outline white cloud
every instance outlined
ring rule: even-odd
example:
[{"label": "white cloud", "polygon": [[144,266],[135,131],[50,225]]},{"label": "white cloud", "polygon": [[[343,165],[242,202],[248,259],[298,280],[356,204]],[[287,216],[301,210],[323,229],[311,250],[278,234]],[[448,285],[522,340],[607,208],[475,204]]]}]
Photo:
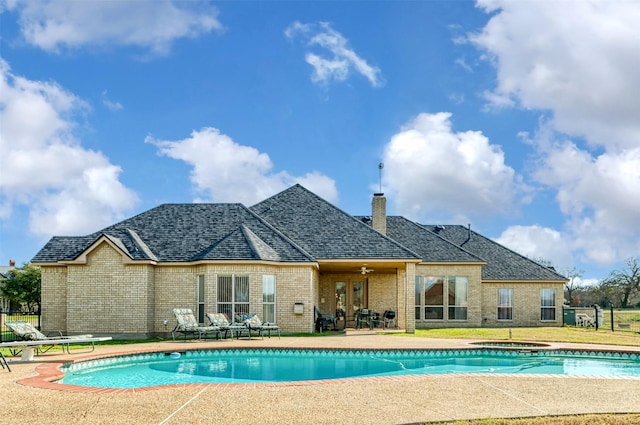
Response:
[{"label": "white cloud", "polygon": [[[497,86],[486,97],[491,103],[500,107],[518,106],[552,112],[552,118],[540,126],[532,141],[537,157],[532,174],[535,180],[556,191],[558,204],[566,219],[564,233],[571,242],[577,257],[583,261],[609,265],[640,253],[640,222],[637,218],[640,210],[640,120],[640,103],[637,95],[640,91],[640,54],[637,28],[640,24],[640,3],[631,1],[547,2],[514,2],[502,0],[479,0],[478,4],[493,15],[481,33],[471,36],[471,40],[491,57],[497,69]],[[589,143],[588,147],[581,146],[579,139],[571,141],[560,133],[583,138]]]},{"label": "white cloud", "polygon": [[5,158],[0,175],[0,208],[3,220],[10,220],[13,207],[24,204],[30,211],[30,229],[32,233],[45,236],[56,234],[82,234],[111,223],[136,204],[137,196],[117,179],[122,169],[111,164],[102,153],[84,149],[73,135],[77,115],[85,112],[87,108],[85,103],[56,84],[29,80],[12,74],[7,62],[0,61],[0,103],[3,107],[0,111],[0,150]]},{"label": "white cloud", "polygon": [[640,3],[633,1],[613,1],[609,0],[552,2],[548,1],[479,0],[478,5],[494,13],[482,32],[471,37],[472,41],[485,50],[494,58],[498,76],[497,88],[489,95],[492,102],[506,104],[516,100],[524,108],[553,110],[555,129],[568,134],[583,136],[592,143],[612,148],[637,146],[640,138],[640,123],[637,119],[640,107],[637,95],[640,91],[640,59],[638,29],[640,22]]},{"label": "white cloud", "polygon": [[102,92],[102,102],[104,106],[108,109],[112,111],[117,111],[123,109],[123,105],[119,102],[110,100],[107,96],[107,92],[106,90]]},{"label": "white cloud", "polygon": [[154,145],[159,149],[159,154],[185,162],[192,166],[191,180],[198,191],[206,194],[211,202],[239,202],[247,205],[251,205],[276,193],[297,182],[331,202],[337,201],[337,191],[333,180],[315,171],[299,177],[292,176],[285,172],[273,173],[273,165],[268,155],[252,147],[239,144],[215,128],[204,128],[199,131],[193,131],[189,138],[177,141],[162,141],[148,136],[145,141]]},{"label": "white cloud", "polygon": [[573,143],[566,141],[561,143],[557,142],[550,146],[543,142],[537,144],[541,158],[534,176],[539,181],[557,190],[557,199],[562,212],[567,216],[566,226],[577,249],[581,250],[586,260],[605,265],[636,255],[640,250],[640,224],[637,219],[640,208],[640,147],[616,153],[603,153],[595,157],[580,149]]},{"label": "white cloud", "polygon": [[534,225],[532,226],[512,226],[506,229],[495,241],[523,255],[535,260],[542,260],[549,261],[558,271],[571,268],[573,264],[571,252],[571,246],[563,234],[557,231],[549,228]]},{"label": "white cloud", "polygon": [[323,48],[321,55],[310,51],[305,55],[305,59],[313,68],[312,81],[319,83],[328,83],[332,81],[345,81],[352,70],[362,75],[375,87],[383,85],[381,71],[376,67],[370,65],[363,59],[350,47],[347,39],[341,34],[332,28],[329,23],[323,22],[312,24],[306,24],[295,22],[285,29],[285,36],[290,39],[300,37],[305,40],[309,48],[316,46]]},{"label": "white cloud", "polygon": [[515,211],[515,199],[519,191],[524,189],[513,169],[504,163],[504,154],[499,146],[490,144],[489,140],[479,131],[452,132],[449,113],[426,114],[422,113],[403,127],[401,131],[392,137],[384,151],[385,186],[395,195],[397,212],[420,220],[450,219],[451,215],[478,216],[509,213]]},{"label": "white cloud", "polygon": [[58,52],[64,48],[77,48],[89,45],[106,45],[110,44],[132,46],[148,49],[155,54],[166,54],[170,49],[172,42],[179,38],[196,37],[214,30],[221,30],[222,26],[217,18],[218,13],[216,9],[203,2],[176,2],[169,0],[141,1],[68,1],[38,0],[19,0],[7,5],[9,10],[17,10],[19,14],[19,22],[22,35],[31,44],[49,52]]}]

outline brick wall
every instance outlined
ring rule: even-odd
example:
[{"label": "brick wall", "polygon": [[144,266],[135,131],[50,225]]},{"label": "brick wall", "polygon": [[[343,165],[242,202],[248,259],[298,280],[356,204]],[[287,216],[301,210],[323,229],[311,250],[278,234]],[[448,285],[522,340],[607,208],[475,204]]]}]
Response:
[{"label": "brick wall", "polygon": [[149,312],[152,307],[152,294],[149,290],[150,280],[153,276],[150,265],[141,265],[123,264],[123,257],[108,244],[104,242],[87,255],[87,265],[68,265],[67,270],[67,289],[66,294],[67,330],[70,334],[77,333],[86,333],[120,335],[132,334],[137,335],[148,333]]},{"label": "brick wall", "polygon": [[[482,305],[483,313],[483,326],[496,327],[525,327],[548,326],[561,326],[563,321],[563,313],[562,309],[564,292],[563,283],[537,283],[521,282],[511,283],[507,282],[495,283],[483,283],[483,301]],[[541,289],[556,289],[556,321],[540,321],[541,311]],[[513,289],[513,320],[497,320],[498,289],[509,289]]]},{"label": "brick wall", "polygon": [[42,329],[45,333],[58,330],[66,334],[68,333],[67,326],[67,267],[61,266],[56,266],[52,267],[41,267],[41,325]]},{"label": "brick wall", "polygon": [[[276,280],[276,320],[283,332],[311,332],[313,328],[313,306],[316,302],[313,296],[318,287],[318,271],[311,266],[237,265],[211,264],[183,265],[167,265],[133,264],[107,243],[103,242],[86,255],[86,264],[73,264],[66,266],[42,266],[42,321],[44,330],[60,330],[69,334],[91,333],[96,335],[107,334],[123,338],[145,337],[158,334],[165,335],[176,325],[171,309],[179,307],[197,311],[197,275],[205,275],[205,312],[216,312],[217,289],[217,276],[233,274],[249,276],[250,290],[250,311],[262,317],[262,277],[266,274],[274,275]],[[292,313],[296,302],[304,303],[304,313],[300,315]]]},{"label": "brick wall", "polygon": [[[311,332],[313,325],[313,303],[312,294],[315,270],[310,266],[235,265],[226,265],[204,264],[193,266],[156,266],[155,271],[155,317],[152,328],[154,333],[162,333],[168,330],[163,324],[164,320],[169,320],[169,332],[176,322],[172,312],[173,307],[190,308],[195,312],[197,311],[197,276],[202,274],[205,278],[205,312],[217,312],[217,277],[223,275],[249,276],[250,311],[262,318],[262,289],[263,275],[274,275],[276,283],[276,322],[283,332]],[[296,302],[304,303],[304,313],[300,315],[292,313]]]}]

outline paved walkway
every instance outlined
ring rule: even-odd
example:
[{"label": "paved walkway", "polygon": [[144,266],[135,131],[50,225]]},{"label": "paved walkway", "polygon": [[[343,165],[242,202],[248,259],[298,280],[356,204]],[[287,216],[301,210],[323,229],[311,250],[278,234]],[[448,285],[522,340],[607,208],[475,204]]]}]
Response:
[{"label": "paved walkway", "polygon": [[[41,355],[32,363],[11,362],[12,374],[0,368],[0,411],[11,424],[58,423],[111,424],[222,424],[238,423],[285,424],[403,424],[461,419],[494,418],[590,413],[640,413],[640,379],[575,377],[544,375],[523,376],[471,375],[426,375],[387,379],[355,379],[304,385],[239,385],[189,386],[124,392],[102,391],[65,391],[34,387],[30,385],[48,386],[35,370],[52,371],[63,361],[139,351],[173,351],[183,349],[229,347],[373,348],[468,348],[468,341],[378,335],[368,330],[327,337],[291,337],[244,340],[164,342],[117,346],[100,346],[90,355],[64,355],[58,347],[54,353]],[[565,344],[554,345],[569,348],[591,348],[620,350],[624,348]],[[640,351],[640,347],[624,347],[625,350]]]}]

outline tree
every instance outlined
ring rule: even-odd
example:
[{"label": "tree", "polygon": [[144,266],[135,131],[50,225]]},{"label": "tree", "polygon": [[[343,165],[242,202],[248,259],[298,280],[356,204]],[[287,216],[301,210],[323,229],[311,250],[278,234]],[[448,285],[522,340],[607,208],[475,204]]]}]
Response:
[{"label": "tree", "polygon": [[577,299],[574,299],[574,293],[578,288],[578,280],[582,278],[584,271],[582,270],[577,270],[574,266],[571,270],[566,270],[565,275],[569,280],[565,285],[565,287],[567,294],[567,300],[569,303],[569,305],[575,305],[579,303]]},{"label": "tree", "polygon": [[41,273],[40,268],[29,263],[11,270],[7,273],[8,278],[0,289],[0,293],[7,299],[21,303],[25,303],[29,311],[33,311],[37,306],[37,311],[40,312],[41,288]]},{"label": "tree", "polygon": [[605,292],[611,296],[610,300],[616,307],[623,308],[629,307],[634,297],[640,294],[640,265],[636,258],[630,258],[626,260],[627,269],[612,271],[608,277],[601,282],[601,286]]}]

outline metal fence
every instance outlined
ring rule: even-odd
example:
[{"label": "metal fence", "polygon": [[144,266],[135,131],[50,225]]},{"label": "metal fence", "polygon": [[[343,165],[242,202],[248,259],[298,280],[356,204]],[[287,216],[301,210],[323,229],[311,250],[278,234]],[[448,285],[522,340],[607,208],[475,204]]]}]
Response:
[{"label": "metal fence", "polygon": [[605,329],[610,329],[613,331],[623,331],[640,333],[640,309],[615,309],[611,308],[608,314],[604,314],[604,322],[602,326]]},{"label": "metal fence", "polygon": [[595,305],[590,307],[563,307],[563,323],[566,325],[588,327],[595,327],[597,329],[616,331],[623,331],[640,333],[640,309],[615,309],[613,308],[605,309]]},{"label": "metal fence", "polygon": [[24,314],[20,312],[16,312],[8,311],[6,312],[0,311],[0,342],[7,342],[14,341],[18,339],[15,334],[4,325],[5,321],[12,321],[17,320],[26,321],[30,323],[39,330],[42,323],[40,321],[41,317],[40,315],[28,314]]}]

